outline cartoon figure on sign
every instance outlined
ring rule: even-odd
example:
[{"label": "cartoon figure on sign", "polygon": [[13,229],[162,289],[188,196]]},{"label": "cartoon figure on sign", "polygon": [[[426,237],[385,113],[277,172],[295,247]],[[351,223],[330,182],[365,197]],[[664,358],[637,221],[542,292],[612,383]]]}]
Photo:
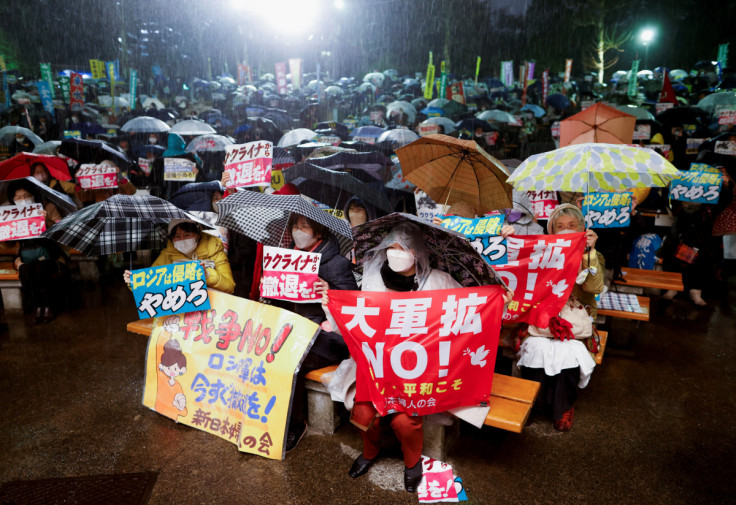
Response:
[{"label": "cartoon figure on sign", "polygon": [[157,389],[155,405],[155,411],[175,420],[180,416],[186,417],[188,413],[186,406],[186,399],[181,386],[175,378],[186,373],[187,360],[182,351],[179,341],[171,338],[179,329],[179,316],[171,316],[165,320],[163,329],[158,336],[156,361],[157,365]]}]

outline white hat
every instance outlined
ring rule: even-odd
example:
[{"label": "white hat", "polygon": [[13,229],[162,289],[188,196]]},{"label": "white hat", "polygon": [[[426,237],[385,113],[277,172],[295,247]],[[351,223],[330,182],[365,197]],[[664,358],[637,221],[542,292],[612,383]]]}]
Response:
[{"label": "white hat", "polygon": [[187,223],[185,222],[196,224],[199,228],[201,231],[201,224],[191,219],[172,219],[168,224],[168,233],[170,236],[174,228],[178,225],[182,223]]}]

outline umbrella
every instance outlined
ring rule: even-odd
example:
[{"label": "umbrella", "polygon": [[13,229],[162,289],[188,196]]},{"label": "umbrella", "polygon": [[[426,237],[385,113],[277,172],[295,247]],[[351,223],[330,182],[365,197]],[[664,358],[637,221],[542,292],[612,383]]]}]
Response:
[{"label": "umbrella", "polygon": [[331,121],[329,122],[322,122],[316,125],[314,131],[319,134],[324,135],[334,135],[339,137],[344,140],[349,139],[349,131],[347,126],[337,122]]},{"label": "umbrella", "polygon": [[[335,208],[342,208],[353,195],[386,212],[391,212],[393,208],[385,193],[380,188],[372,187],[346,172],[332,170],[320,167],[311,163],[300,163],[283,170],[284,183],[294,183],[299,189],[302,194]],[[377,180],[375,184],[380,184]]]},{"label": "umbrella", "polygon": [[168,237],[168,222],[173,219],[190,219],[210,228],[209,224],[177,208],[165,200],[149,195],[114,195],[106,200],[89,206],[67,216],[41,236],[51,239],[78,250],[87,256],[102,255],[149,249],[163,249],[166,245]]},{"label": "umbrella", "polygon": [[311,130],[304,128],[298,128],[287,132],[282,136],[277,145],[280,147],[289,147],[297,145],[304,141],[312,141],[317,135],[317,133]]},{"label": "umbrella", "polygon": [[22,152],[4,161],[0,162],[0,180],[20,179],[31,176],[31,167],[35,164],[39,163],[43,165],[48,169],[51,176],[59,180],[68,181],[72,179],[69,169],[65,161],[58,156],[41,154],[35,154]]},{"label": "umbrella", "polygon": [[385,74],[378,72],[373,72],[365,75],[362,82],[368,82],[372,84],[377,87],[381,87],[385,79]]},{"label": "umbrella", "polygon": [[714,116],[720,106],[726,109],[732,109],[736,108],[736,91],[723,91],[711,94],[703,98],[696,106],[709,114]]},{"label": "umbrella", "polygon": [[60,154],[68,157],[80,163],[99,163],[105,160],[112,160],[121,168],[129,168],[133,163],[124,152],[118,147],[101,140],[89,140],[70,138],[62,141],[58,150]]},{"label": "umbrella", "polygon": [[507,182],[519,191],[567,191],[580,192],[615,191],[640,187],[666,187],[669,181],[679,174],[678,170],[660,155],[651,149],[615,144],[586,143],[573,145],[529,157],[517,168]]},{"label": "umbrella", "polygon": [[167,132],[170,128],[166,123],[156,118],[148,116],[139,116],[128,121],[122,126],[121,131],[127,133],[152,133]]},{"label": "umbrella", "polygon": [[185,120],[177,123],[172,126],[169,131],[172,133],[176,133],[180,135],[198,135],[215,134],[217,133],[215,129],[205,122],[197,120]]},{"label": "umbrella", "polygon": [[424,235],[424,243],[429,253],[430,266],[434,268],[448,273],[464,287],[487,285],[504,285],[490,265],[485,262],[479,254],[462,234],[428,222],[416,216],[402,213],[394,213],[371,221],[354,228],[355,255],[358,269],[362,274],[363,263],[367,252],[380,244],[384,237],[396,226],[403,223],[411,223],[421,228]]},{"label": "umbrella", "polygon": [[689,75],[687,71],[680,69],[674,69],[670,71],[669,76],[671,80],[675,81],[682,80],[688,77]]},{"label": "umbrella", "polygon": [[450,100],[442,98],[437,98],[432,100],[426,105],[429,107],[434,107],[442,109],[442,108],[450,102]]},{"label": "umbrella", "polygon": [[459,130],[465,130],[473,134],[478,127],[482,128],[482,132],[489,132],[498,130],[495,128],[486,121],[476,118],[467,118],[456,122],[455,127]]},{"label": "umbrella", "polygon": [[492,121],[506,123],[516,123],[516,118],[512,115],[507,112],[495,109],[492,110],[487,110],[477,114],[476,118],[486,121]]},{"label": "umbrella", "polygon": [[537,105],[533,104],[527,104],[521,108],[521,111],[527,111],[532,112],[535,118],[539,118],[543,117],[546,113],[546,111],[541,107]]},{"label": "umbrella", "polygon": [[36,190],[40,192],[42,197],[55,205],[63,217],[77,211],[77,207],[71,198],[65,194],[57,191],[49,187],[45,184],[39,181],[34,177],[27,177],[24,178],[33,184]]},{"label": "umbrella", "polygon": [[17,126],[6,126],[1,128],[0,129],[0,142],[7,144],[8,140],[12,141],[16,134],[22,134],[37,147],[45,142],[41,138],[30,130],[29,129]]},{"label": "umbrella", "polygon": [[290,214],[295,213],[309,218],[323,225],[336,234],[341,247],[341,253],[346,254],[352,247],[352,235],[350,227],[344,220],[335,217],[311,204],[299,195],[271,195],[245,190],[236,193],[225,198],[218,203],[218,211],[219,217],[216,224],[241,233],[265,245],[279,247],[285,245],[285,237],[291,231],[286,229]]},{"label": "umbrella", "polygon": [[369,92],[374,94],[377,89],[377,86],[370,82],[364,82],[356,88],[356,91],[360,93],[365,93]]},{"label": "umbrella", "polygon": [[404,113],[407,117],[407,123],[413,123],[415,119],[417,111],[414,106],[410,103],[405,101],[398,100],[388,104],[386,108],[386,114],[389,118],[393,112]]},{"label": "umbrella", "polygon": [[324,89],[324,93],[328,96],[333,97],[341,97],[344,93],[343,89],[338,86],[331,85],[333,86],[329,86]]},{"label": "umbrella", "polygon": [[445,134],[449,134],[456,131],[456,123],[449,118],[443,117],[431,117],[422,123],[436,124],[435,125],[443,126]]},{"label": "umbrella", "polygon": [[33,151],[34,154],[46,154],[53,155],[57,154],[58,147],[61,145],[61,141],[55,140],[44,142],[44,143],[35,147]]},{"label": "umbrella", "polygon": [[354,129],[350,136],[354,139],[358,138],[363,139],[377,139],[382,134],[388,130],[377,126],[370,125],[366,125]]},{"label": "umbrella", "polygon": [[636,120],[633,115],[627,114],[607,105],[601,103],[597,103],[592,106],[560,122],[560,146],[588,143],[631,144]]},{"label": "umbrella", "polygon": [[280,147],[273,147],[273,169],[276,170],[286,168],[285,165],[290,166],[295,163],[295,159],[288,149]]},{"label": "umbrella", "polygon": [[506,168],[497,160],[488,154],[473,141],[462,140],[444,135],[428,135],[396,151],[405,178],[427,193],[432,199],[445,205],[463,201],[467,202],[483,213],[498,209],[511,207],[511,187],[505,184],[508,174]]},{"label": "umbrella", "polygon": [[121,107],[126,108],[130,107],[130,102],[126,99],[122,97],[116,96],[114,98],[108,95],[103,95],[98,97],[99,104],[105,107],[113,107],[113,101],[116,107]]},{"label": "umbrella", "polygon": [[634,105],[619,105],[614,108],[627,114],[635,116],[637,120],[654,120],[654,115],[645,108]]},{"label": "umbrella", "polygon": [[206,135],[201,135],[191,140],[185,149],[188,152],[218,152],[225,151],[227,147],[234,144],[230,139],[224,136],[215,134],[210,134]]},{"label": "umbrella", "polygon": [[343,151],[327,156],[311,159],[309,163],[325,168],[350,172],[353,176],[362,181],[367,182],[373,182],[376,180],[384,180],[386,159],[382,153],[376,152],[357,152]]},{"label": "umbrella", "polygon": [[559,110],[563,110],[569,107],[571,104],[569,100],[566,96],[559,93],[554,93],[547,96],[546,104],[555,108]]},{"label": "umbrella", "polygon": [[391,150],[406,146],[420,137],[411,130],[396,128],[385,132],[379,136],[376,142],[377,144],[381,144]]}]

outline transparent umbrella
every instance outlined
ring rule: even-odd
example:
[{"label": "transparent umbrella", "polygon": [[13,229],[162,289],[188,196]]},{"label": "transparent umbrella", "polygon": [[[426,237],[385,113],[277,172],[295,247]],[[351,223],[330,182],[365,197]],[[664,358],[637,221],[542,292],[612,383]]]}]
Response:
[{"label": "transparent umbrella", "polygon": [[139,116],[128,121],[122,126],[121,131],[127,133],[155,133],[166,132],[171,128],[166,123],[156,118],[148,116]]}]

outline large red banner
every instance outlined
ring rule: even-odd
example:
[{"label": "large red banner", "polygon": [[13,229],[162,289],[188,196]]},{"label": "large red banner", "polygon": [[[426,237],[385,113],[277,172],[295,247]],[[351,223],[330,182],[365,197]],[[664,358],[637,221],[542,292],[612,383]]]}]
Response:
[{"label": "large red banner", "polygon": [[585,233],[573,233],[563,235],[511,236],[507,238],[508,263],[504,265],[495,265],[494,269],[514,293],[514,297],[504,316],[504,323],[524,322],[544,328],[548,327],[550,318],[557,316],[572,292],[585,249]]},{"label": "large red banner", "polygon": [[412,415],[426,415],[464,406],[487,406],[490,394],[503,310],[503,289],[498,285],[481,287],[417,292],[389,292],[330,291],[330,310],[357,364],[357,382],[356,401],[371,401],[381,415],[397,412],[406,412]]}]

